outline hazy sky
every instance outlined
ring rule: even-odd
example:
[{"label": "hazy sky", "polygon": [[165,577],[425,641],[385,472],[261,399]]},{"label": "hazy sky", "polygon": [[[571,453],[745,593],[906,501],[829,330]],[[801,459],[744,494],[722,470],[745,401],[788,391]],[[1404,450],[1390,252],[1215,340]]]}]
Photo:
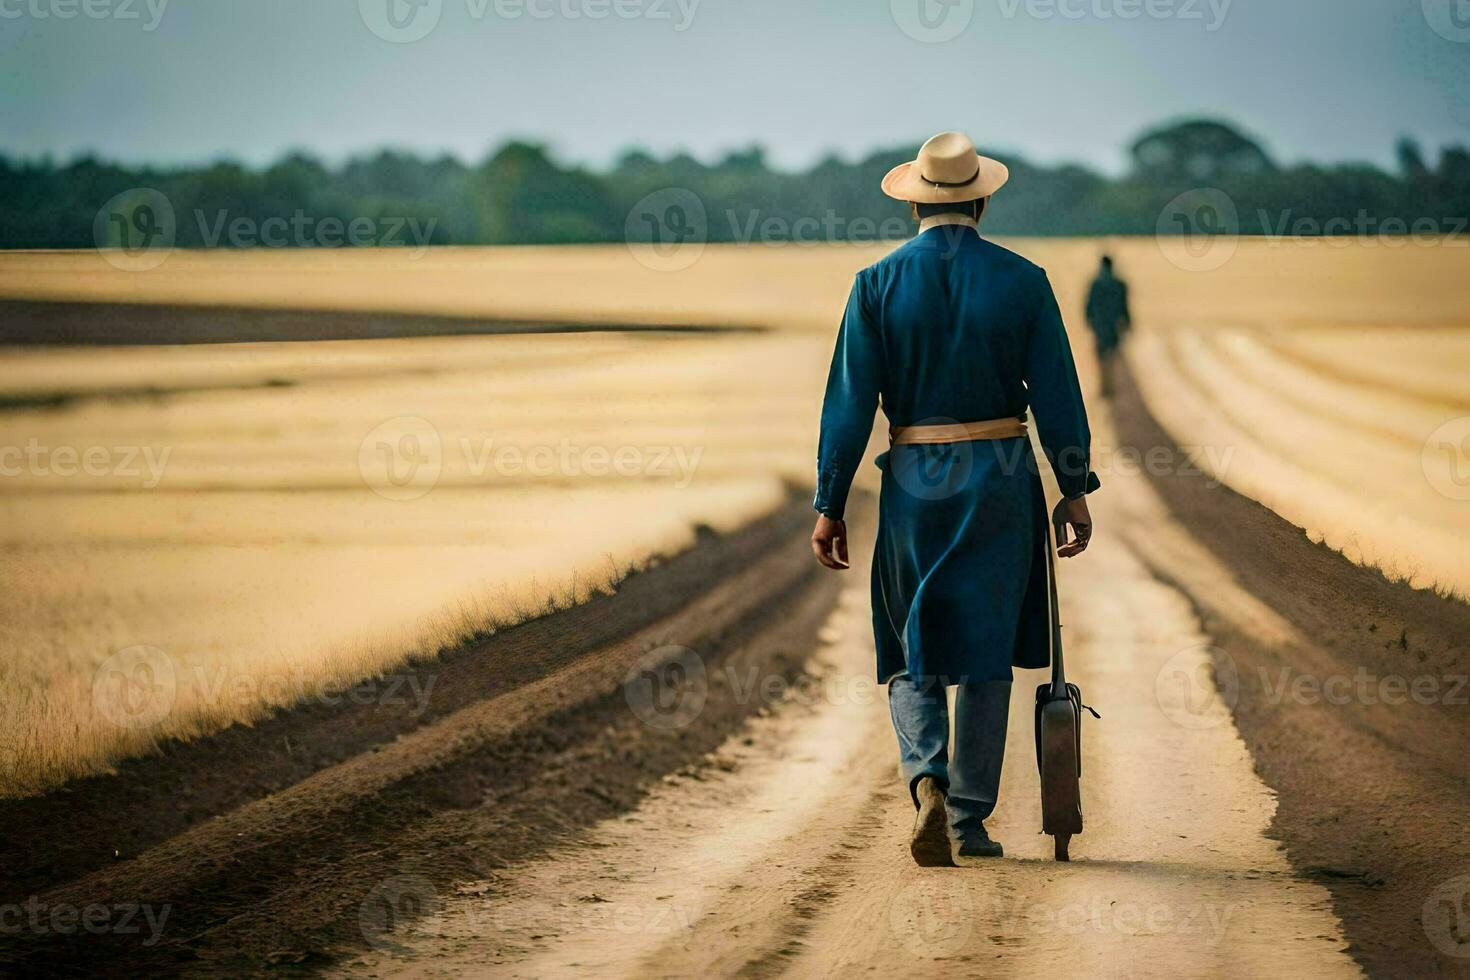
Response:
[{"label": "hazy sky", "polygon": [[[1041,161],[1077,160],[1116,170],[1126,141],[1146,125],[1181,114],[1225,115],[1262,137],[1277,157],[1391,161],[1393,141],[1407,132],[1430,146],[1470,140],[1470,15],[1454,18],[1450,0],[0,0],[0,153],[67,157],[87,149],[130,162],[192,162],[224,156],[260,163],[298,146],[332,159],[384,145],[452,152],[472,162],[509,135],[543,139],[565,158],[603,165],[634,143],[661,152],[684,148],[705,159],[750,142],[763,142],[780,165],[806,165],[832,149],[848,156],[885,144],[908,144],[943,128],[961,128],[988,147],[1021,151]],[[378,36],[423,33],[420,40],[395,44]]]}]

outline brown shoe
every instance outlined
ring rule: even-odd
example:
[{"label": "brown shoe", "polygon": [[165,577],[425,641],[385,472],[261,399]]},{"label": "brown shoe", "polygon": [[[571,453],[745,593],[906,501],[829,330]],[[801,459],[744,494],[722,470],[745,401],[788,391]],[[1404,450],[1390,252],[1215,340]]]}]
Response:
[{"label": "brown shoe", "polygon": [[933,777],[922,777],[915,786],[915,793],[918,803],[918,810],[910,844],[911,854],[918,865],[929,867],[953,866],[944,793]]}]

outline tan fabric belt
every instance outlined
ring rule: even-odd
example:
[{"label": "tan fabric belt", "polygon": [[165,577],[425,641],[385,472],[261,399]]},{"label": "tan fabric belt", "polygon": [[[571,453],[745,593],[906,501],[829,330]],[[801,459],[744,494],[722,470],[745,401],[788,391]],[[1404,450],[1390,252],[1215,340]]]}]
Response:
[{"label": "tan fabric belt", "polygon": [[1028,425],[1019,418],[1006,418],[978,422],[900,427],[891,427],[889,433],[891,445],[919,444],[946,444],[978,440],[990,440],[1023,437],[1028,436]]}]

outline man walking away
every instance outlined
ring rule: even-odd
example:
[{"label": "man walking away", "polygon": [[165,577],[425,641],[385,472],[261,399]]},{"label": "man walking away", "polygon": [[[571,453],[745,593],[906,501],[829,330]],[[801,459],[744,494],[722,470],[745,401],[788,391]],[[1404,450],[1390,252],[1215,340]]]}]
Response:
[{"label": "man walking away", "polygon": [[[918,814],[909,848],[921,865],[950,865],[956,852],[963,857],[999,857],[1003,850],[984,827],[998,799],[1013,667],[1042,668],[1050,663],[1047,512],[1039,471],[1027,433],[1031,414],[1063,497],[1052,517],[1075,535],[1063,534],[1058,554],[1066,558],[1085,550],[1093,530],[1085,495],[1099,486],[1089,466],[1089,428],[1067,335],[1047,274],[1033,263],[979,236],[978,221],[1009,174],[1003,163],[980,156],[964,134],[946,132],[925,143],[916,161],[896,167],[882,182],[885,194],[911,204],[919,235],[856,277],[834,350],[822,412],[812,546],[818,560],[831,570],[849,567],[844,510],[852,480],[864,455],[880,400],[889,424],[890,449],[875,460],[882,473],[871,591],[879,683],[887,683],[903,776]],[[953,742],[945,689],[957,686]]]},{"label": "man walking away", "polygon": [[1110,399],[1113,390],[1116,355],[1122,339],[1131,325],[1127,283],[1115,275],[1112,257],[1103,255],[1099,271],[1090,288],[1086,309],[1086,319],[1095,336],[1103,396]]}]

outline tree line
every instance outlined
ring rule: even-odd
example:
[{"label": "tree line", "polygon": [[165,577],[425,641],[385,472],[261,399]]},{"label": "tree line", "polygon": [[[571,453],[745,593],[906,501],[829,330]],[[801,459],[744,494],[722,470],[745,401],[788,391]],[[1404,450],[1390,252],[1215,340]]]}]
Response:
[{"label": "tree line", "polygon": [[[680,153],[664,159],[633,149],[606,171],[562,164],[542,145],[512,140],[472,166],[446,155],[431,159],[389,149],[332,167],[300,151],[260,169],[225,161],[194,167],[130,167],[87,156],[65,163],[0,157],[0,248],[88,248],[110,235],[98,212],[119,195],[143,187],[160,193],[172,210],[174,244],[185,248],[259,243],[259,236],[243,240],[228,229],[294,221],[306,227],[356,228],[356,233],[324,236],[315,231],[280,236],[282,244],[548,244],[618,242],[639,237],[696,237],[713,242],[761,240],[856,240],[902,236],[909,229],[905,207],[882,196],[878,182],[891,167],[912,157],[912,147],[882,149],[851,163],[832,156],[799,173],[774,169],[759,147],[731,153],[711,164]],[[1440,148],[1432,160],[1413,139],[1399,142],[1396,171],[1359,163],[1279,165],[1259,143],[1223,121],[1189,120],[1155,128],[1133,141],[1129,172],[1114,178],[1082,165],[1044,166],[1004,153],[1013,181],[995,200],[985,222],[990,234],[1049,236],[1169,233],[1195,231],[1168,210],[1180,195],[1206,187],[1222,190],[1235,214],[1210,213],[1208,221],[1242,234],[1461,234],[1470,211],[1470,154],[1463,145]],[[407,241],[406,227],[424,240]]]}]

